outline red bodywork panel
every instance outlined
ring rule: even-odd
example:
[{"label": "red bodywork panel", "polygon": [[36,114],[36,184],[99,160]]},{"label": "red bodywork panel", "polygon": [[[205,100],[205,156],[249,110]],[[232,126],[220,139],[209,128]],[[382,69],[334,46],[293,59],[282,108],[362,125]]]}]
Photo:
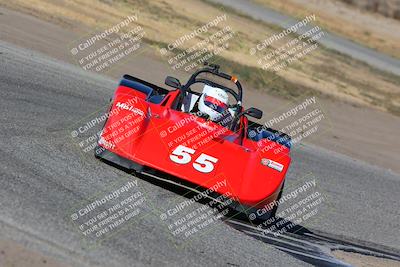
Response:
[{"label": "red bodywork panel", "polygon": [[[120,85],[115,92],[109,116],[100,137],[99,145],[116,154],[139,164],[159,170],[204,187],[213,189],[220,194],[225,194],[247,206],[261,207],[277,198],[290,163],[289,148],[264,138],[256,142],[231,131],[224,127],[191,114],[182,112],[171,108],[180,94],[179,90],[171,91],[166,95],[160,104],[148,103],[146,94],[128,87]],[[268,166],[269,160],[282,165],[282,171]],[[241,124],[242,129],[247,127],[248,122],[246,117],[242,115]]]}]

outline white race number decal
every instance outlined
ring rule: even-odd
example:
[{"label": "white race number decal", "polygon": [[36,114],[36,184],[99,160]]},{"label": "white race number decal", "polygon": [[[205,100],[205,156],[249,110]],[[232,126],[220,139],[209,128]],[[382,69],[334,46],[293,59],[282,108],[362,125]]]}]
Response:
[{"label": "white race number decal", "polygon": [[[195,154],[195,150],[184,146],[180,144],[177,148],[176,147],[170,156],[171,160],[179,164],[187,164],[192,161],[191,155]],[[193,165],[194,169],[195,169],[200,172],[207,173],[212,172],[214,168],[214,164],[218,162],[218,159],[206,154],[202,153],[195,161],[192,165]]]},{"label": "white race number decal", "polygon": [[196,159],[195,163],[193,163],[193,167],[198,171],[205,173],[208,173],[214,170],[214,164],[212,163],[217,163],[218,159],[203,153]]},{"label": "white race number decal", "polygon": [[192,149],[181,145],[179,145],[172,153],[170,156],[170,159],[175,162],[179,164],[186,164],[190,162],[191,160],[191,155],[189,154],[194,154],[195,152],[196,151]]}]

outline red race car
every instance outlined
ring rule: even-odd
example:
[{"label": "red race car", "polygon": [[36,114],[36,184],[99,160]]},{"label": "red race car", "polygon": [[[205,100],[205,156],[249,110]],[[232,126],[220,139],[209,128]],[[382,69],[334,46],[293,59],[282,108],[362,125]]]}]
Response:
[{"label": "red race car", "polygon": [[289,155],[291,139],[285,134],[250,121],[247,117],[262,118],[262,111],[255,108],[244,109],[242,105],[243,89],[237,78],[219,71],[219,65],[207,65],[192,75],[186,84],[182,85],[177,78],[166,77],[165,84],[174,89],[168,90],[131,76],[124,75],[112,99],[107,121],[99,135],[98,145],[95,151],[95,156],[120,166],[158,179],[165,180],[190,188],[207,196],[218,202],[229,200],[229,208],[245,214],[252,214],[252,218],[266,219],[275,215],[278,200],[282,191],[286,174],[291,160]]}]

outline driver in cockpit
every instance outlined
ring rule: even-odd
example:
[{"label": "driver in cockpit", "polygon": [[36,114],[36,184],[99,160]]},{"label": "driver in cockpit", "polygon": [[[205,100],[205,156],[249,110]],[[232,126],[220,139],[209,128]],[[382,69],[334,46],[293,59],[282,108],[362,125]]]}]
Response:
[{"label": "driver in cockpit", "polygon": [[233,117],[233,110],[229,108],[229,98],[227,93],[222,89],[214,87],[207,85],[205,85],[198,103],[198,108],[201,113],[207,117],[212,121],[221,125],[225,127],[229,125],[232,121]]}]

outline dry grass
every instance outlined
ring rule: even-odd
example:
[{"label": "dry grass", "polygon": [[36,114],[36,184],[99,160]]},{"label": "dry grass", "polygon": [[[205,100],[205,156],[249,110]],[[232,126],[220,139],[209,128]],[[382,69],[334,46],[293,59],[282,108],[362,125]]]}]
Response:
[{"label": "dry grass", "polygon": [[394,18],[395,19],[400,20],[400,8],[399,1],[397,0],[338,0],[345,3],[356,7],[362,10],[366,10],[372,12],[381,14],[386,17]]},{"label": "dry grass", "polygon": [[[257,59],[249,54],[249,48],[253,47],[262,40],[281,30],[273,26],[252,19],[228,9],[223,9],[206,1],[188,0],[184,1],[176,0],[154,0],[150,1],[138,0],[115,1],[109,0],[15,0],[12,4],[5,0],[0,0],[0,4],[28,13],[82,32],[106,28],[118,23],[129,15],[138,14],[139,18],[138,23],[146,30],[146,41],[154,47],[160,47],[177,39],[182,35],[190,32],[219,15],[227,12],[228,20],[224,25],[229,25],[235,32],[235,38],[230,41],[229,49],[213,59],[219,61],[225,70],[234,72],[248,85],[258,89],[267,90],[272,93],[287,97],[295,97],[305,93],[310,92],[376,108],[396,114],[400,114],[400,81],[399,77],[377,71],[360,62],[332,51],[322,48],[315,50],[300,61],[292,64],[286,69],[276,73],[261,70],[257,64]],[[199,41],[203,37],[199,37],[187,42],[184,46],[188,47]],[[278,47],[290,39],[279,42],[275,42],[270,50]],[[161,57],[157,49],[154,54]]]}]

